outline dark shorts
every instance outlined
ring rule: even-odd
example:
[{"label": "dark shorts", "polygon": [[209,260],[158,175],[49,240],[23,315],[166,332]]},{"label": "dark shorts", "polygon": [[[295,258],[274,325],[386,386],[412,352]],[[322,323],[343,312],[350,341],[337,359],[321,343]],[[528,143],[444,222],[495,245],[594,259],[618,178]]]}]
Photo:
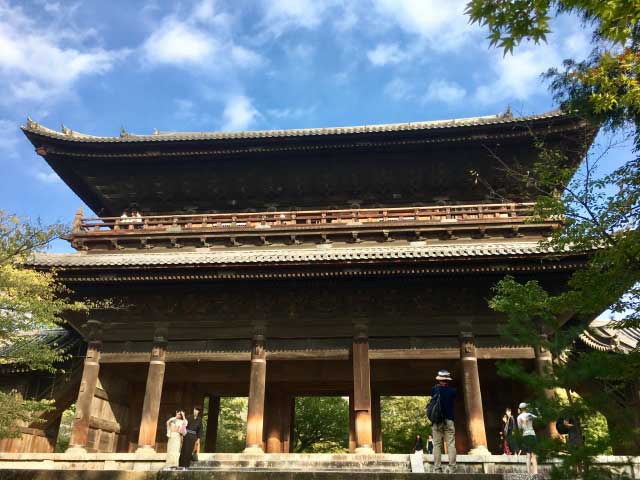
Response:
[{"label": "dark shorts", "polygon": [[535,435],[527,435],[522,437],[522,443],[521,441],[522,451],[525,453],[534,453],[537,443],[537,439]]}]

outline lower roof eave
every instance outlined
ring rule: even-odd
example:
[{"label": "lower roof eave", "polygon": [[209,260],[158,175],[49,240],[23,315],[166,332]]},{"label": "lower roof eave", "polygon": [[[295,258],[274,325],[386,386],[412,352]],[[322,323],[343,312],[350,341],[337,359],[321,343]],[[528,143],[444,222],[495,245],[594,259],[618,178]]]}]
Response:
[{"label": "lower roof eave", "polygon": [[494,259],[486,259],[480,262],[388,262],[382,263],[366,262],[320,263],[311,264],[295,263],[252,266],[224,265],[191,265],[171,266],[102,268],[104,267],[57,269],[59,277],[63,282],[76,283],[168,282],[185,281],[237,280],[262,280],[285,279],[403,276],[499,275],[528,273],[535,274],[571,272],[585,265],[586,258],[574,257],[569,259],[530,258],[525,261],[521,259],[502,259],[498,262]]}]

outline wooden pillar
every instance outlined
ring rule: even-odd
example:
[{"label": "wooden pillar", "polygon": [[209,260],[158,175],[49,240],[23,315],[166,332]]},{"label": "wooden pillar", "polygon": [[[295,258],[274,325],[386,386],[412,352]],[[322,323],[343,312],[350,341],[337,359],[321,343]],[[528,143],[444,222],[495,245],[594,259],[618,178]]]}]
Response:
[{"label": "wooden pillar", "polygon": [[282,391],[275,389],[271,389],[268,393],[266,402],[265,402],[267,410],[266,419],[266,426],[265,444],[267,453],[283,453],[284,421],[285,397]]},{"label": "wooden pillar", "polygon": [[262,445],[264,418],[264,408],[266,373],[266,361],[265,340],[263,335],[255,335],[253,339],[251,358],[250,386],[249,390],[247,424],[246,447],[243,453],[264,453]]},{"label": "wooden pillar", "polygon": [[370,370],[368,346],[368,337],[365,328],[361,326],[356,326],[357,330],[354,336],[352,349],[353,365],[354,392],[353,396],[354,400],[353,404],[355,415],[355,435],[356,443],[355,454],[374,454],[372,430],[371,403]]},{"label": "wooden pillar", "polygon": [[285,399],[286,399],[285,409],[283,412],[283,430],[284,434],[283,441],[283,453],[292,453],[294,448],[294,438],[295,416],[295,397],[287,392]]},{"label": "wooden pillar", "polygon": [[150,454],[155,453],[156,438],[159,414],[165,369],[166,341],[166,335],[158,331],[155,337],[150,359],[143,405],[138,443],[137,454]]},{"label": "wooden pillar", "polygon": [[356,445],[355,420],[354,401],[353,394],[350,394],[349,397],[349,453],[355,453]]},{"label": "wooden pillar", "polygon": [[216,452],[217,437],[219,416],[220,410],[220,397],[211,395],[209,397],[207,426],[205,442],[204,446],[205,452],[212,453]]},{"label": "wooden pillar", "polygon": [[381,418],[381,398],[379,393],[375,392],[372,398],[372,415],[373,437],[373,441],[375,453],[383,453],[382,431]]},{"label": "wooden pillar", "polygon": [[462,332],[460,338],[460,351],[463,377],[462,384],[467,425],[468,437],[471,448],[469,454],[476,455],[490,455],[487,445],[478,367],[475,343],[473,334],[469,332]]},{"label": "wooden pillar", "polygon": [[71,433],[69,447],[66,452],[78,454],[86,453],[87,444],[90,425],[91,411],[91,406],[97,385],[100,367],[100,362],[101,341],[99,340],[100,332],[100,322],[90,320],[86,325],[90,331],[90,337],[84,362],[83,372],[76,404],[76,413],[72,423]]},{"label": "wooden pillar", "polygon": [[[545,375],[550,374],[553,370],[553,360],[551,352],[543,346],[546,340],[546,335],[542,334],[541,339],[542,345],[539,345],[534,348],[535,356],[535,366],[536,370],[539,375]],[[556,428],[554,421],[550,421],[545,426],[545,434],[550,438],[561,438]],[[545,396],[552,401],[555,395],[552,389],[545,389]]]}]

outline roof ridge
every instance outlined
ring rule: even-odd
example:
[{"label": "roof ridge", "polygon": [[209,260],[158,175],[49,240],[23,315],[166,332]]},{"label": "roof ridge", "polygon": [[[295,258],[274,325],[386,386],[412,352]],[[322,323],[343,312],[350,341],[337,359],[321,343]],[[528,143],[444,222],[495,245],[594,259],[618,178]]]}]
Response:
[{"label": "roof ridge", "polygon": [[328,127],[284,129],[236,131],[226,132],[222,131],[168,132],[161,132],[154,129],[153,134],[132,134],[122,128],[119,136],[102,136],[80,133],[63,126],[61,131],[57,131],[44,126],[34,121],[28,117],[26,124],[21,126],[21,130],[55,138],[80,141],[103,141],[120,142],[143,141],[186,140],[209,139],[213,140],[230,139],[284,137],[333,135],[342,135],[364,133],[379,133],[399,131],[412,131],[445,128],[453,128],[497,124],[516,123],[563,116],[564,115],[558,108],[547,112],[517,117],[503,113],[492,115],[460,118],[397,123]]}]

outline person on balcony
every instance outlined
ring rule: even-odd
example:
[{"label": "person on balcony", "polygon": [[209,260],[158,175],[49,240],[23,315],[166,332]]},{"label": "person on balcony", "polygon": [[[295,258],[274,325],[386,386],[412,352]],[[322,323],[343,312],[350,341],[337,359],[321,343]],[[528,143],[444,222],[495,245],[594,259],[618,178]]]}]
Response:
[{"label": "person on balcony", "polygon": [[131,216],[130,222],[134,224],[134,228],[141,228],[141,225],[143,222],[142,216],[138,210],[133,210]]},{"label": "person on balcony", "polygon": [[126,227],[125,228],[130,224],[132,219],[129,216],[126,210],[123,210],[121,215],[118,221],[117,220],[117,225],[123,225]]}]

